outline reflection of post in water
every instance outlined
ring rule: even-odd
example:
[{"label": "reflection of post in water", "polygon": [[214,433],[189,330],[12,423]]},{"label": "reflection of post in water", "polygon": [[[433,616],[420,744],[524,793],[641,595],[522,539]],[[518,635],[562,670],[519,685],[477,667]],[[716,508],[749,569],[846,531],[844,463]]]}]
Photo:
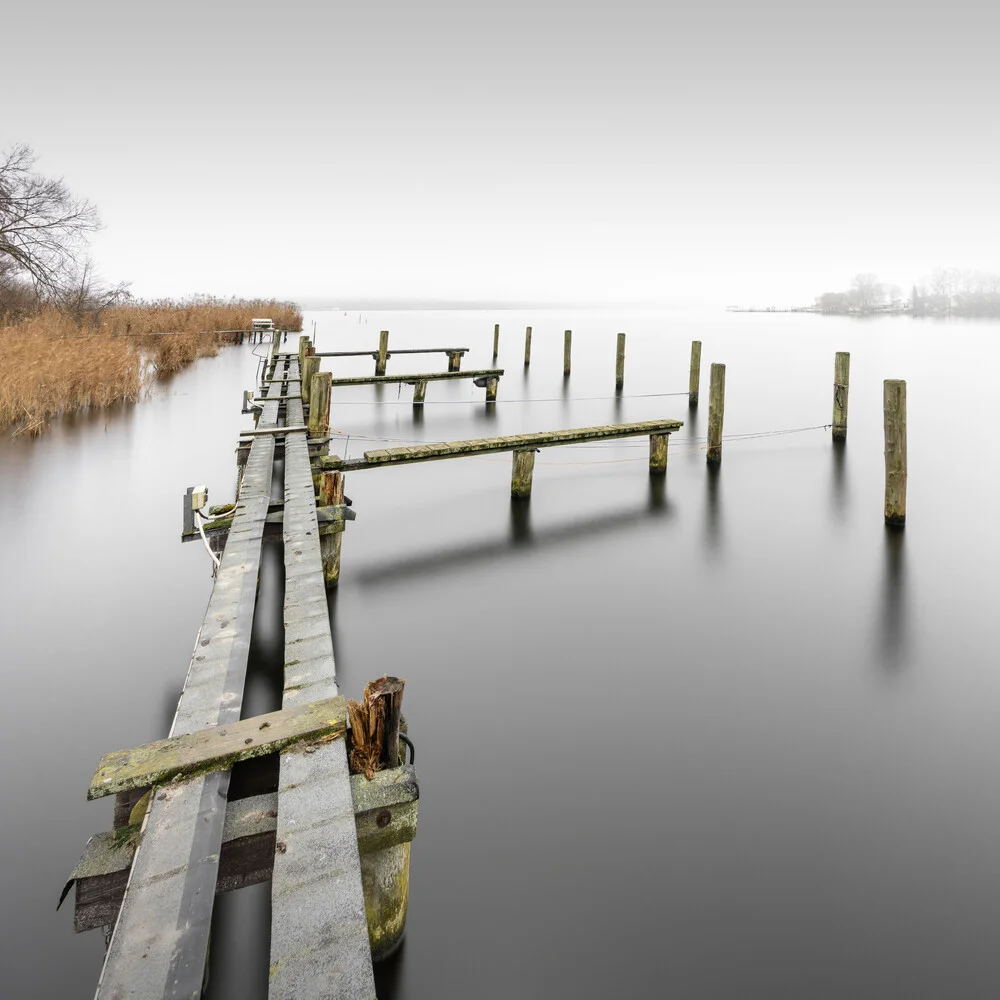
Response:
[{"label": "reflection of post in water", "polygon": [[614,405],[615,422],[618,423],[622,422],[621,418],[622,406],[623,388],[619,386],[615,388]]},{"label": "reflection of post in water", "polygon": [[719,495],[721,472],[721,464],[713,463],[706,463],[706,541],[709,549],[717,549],[721,540]]},{"label": "reflection of post in water", "polygon": [[648,477],[649,488],[647,508],[650,512],[661,511],[666,508],[666,487],[667,477],[662,475],[652,475]]},{"label": "reflection of post in water", "polygon": [[530,519],[530,498],[512,498],[510,502],[510,538],[513,545],[530,545],[532,541]]},{"label": "reflection of post in water", "polygon": [[412,416],[412,422],[414,426],[421,426],[424,422],[424,406],[411,406]]},{"label": "reflection of post in water", "polygon": [[846,485],[846,441],[842,439],[832,439],[832,463],[831,495],[833,511],[841,521],[845,517],[847,496]]},{"label": "reflection of post in water", "polygon": [[886,526],[884,536],[884,549],[885,555],[880,630],[882,662],[885,669],[894,670],[904,665],[908,640],[908,627],[906,599],[905,532],[896,527]]}]

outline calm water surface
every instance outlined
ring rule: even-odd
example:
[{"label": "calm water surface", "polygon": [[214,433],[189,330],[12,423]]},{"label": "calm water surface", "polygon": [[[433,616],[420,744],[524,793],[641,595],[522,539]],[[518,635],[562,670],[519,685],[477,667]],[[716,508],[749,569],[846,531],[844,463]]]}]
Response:
[{"label": "calm water surface", "polygon": [[[988,503],[1000,486],[992,434],[1000,335],[997,325],[769,315],[532,312],[316,313],[319,350],[371,348],[386,327],[393,346],[469,346],[463,367],[490,367],[493,322],[501,322],[500,400],[491,413],[467,383],[430,384],[424,415],[413,416],[409,386],[336,390],[332,414],[341,455],[395,441],[438,440],[663,417],[680,418],[665,485],[647,477],[645,440],[542,451],[530,503],[510,502],[508,455],[351,474],[346,485],[359,516],[345,536],[341,586],[330,602],[339,677],[348,696],[385,672],[403,675],[422,791],[405,948],[379,972],[381,998],[669,995],[684,998],[995,998],[1000,982],[1000,785],[1000,681],[995,579],[1000,533]],[[104,956],[101,933],[73,934],[70,905],[55,913],[59,890],[91,834],[111,827],[110,802],[86,803],[86,784],[101,753],[166,734],[211,586],[208,558],[200,545],[178,543],[183,489],[207,481],[213,504],[232,499],[241,390],[251,385],[256,363],[248,345],[200,362],[136,407],[62,421],[40,441],[0,441],[3,659],[0,967],[9,997],[90,997]],[[212,999],[266,996],[268,886],[220,897],[213,936]],[[710,474],[704,461],[709,363],[727,363],[727,436],[828,424],[834,351],[852,351],[849,444],[835,450],[827,429],[726,441],[721,472]],[[266,711],[280,701],[282,563],[277,547],[266,549],[244,713]],[[882,379],[908,380],[909,508],[905,534],[882,526]],[[689,342],[703,340],[702,408],[688,411],[686,390]],[[625,393],[614,398],[615,333],[628,331]],[[389,372],[444,369],[444,356],[396,356]],[[574,329],[573,375],[561,377],[562,330]],[[370,359],[346,359],[336,374],[370,374]],[[533,325],[532,366],[522,368],[523,331]]]}]

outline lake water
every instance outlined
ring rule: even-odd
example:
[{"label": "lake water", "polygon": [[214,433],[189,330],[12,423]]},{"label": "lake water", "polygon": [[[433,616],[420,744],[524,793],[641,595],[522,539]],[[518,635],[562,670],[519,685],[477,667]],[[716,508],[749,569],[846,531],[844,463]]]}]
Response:
[{"label": "lake water", "polygon": [[[441,440],[666,417],[685,421],[671,441],[667,481],[649,479],[645,439],[542,451],[530,503],[509,500],[510,456],[465,459],[350,474],[346,484],[358,516],[345,533],[341,585],[330,601],[339,679],[349,697],[382,673],[401,674],[422,789],[405,945],[379,972],[380,998],[673,996],[687,998],[995,998],[1000,980],[1000,784],[1000,682],[996,577],[1000,530],[988,507],[1000,484],[993,434],[1000,326],[983,323],[777,315],[538,311],[314,313],[319,351],[372,348],[387,327],[391,347],[469,346],[462,368],[490,367],[493,323],[501,323],[499,401],[491,413],[468,383],[430,383],[423,416],[413,414],[409,387],[335,389],[331,419],[349,456],[389,441]],[[91,834],[111,828],[111,803],[85,801],[87,783],[102,753],[166,735],[212,582],[203,546],[179,543],[181,496],[187,486],[206,481],[213,504],[232,499],[241,391],[252,384],[256,363],[249,345],[196,363],[138,406],[61,421],[40,440],[0,441],[3,657],[0,965],[6,997],[91,997],[104,953],[101,932],[73,935],[71,901],[56,914],[57,894]],[[267,995],[267,885],[219,897],[213,935],[211,999]],[[281,548],[267,547],[244,714],[267,711],[280,701]],[[909,498],[905,532],[883,527],[882,379],[908,380]],[[719,473],[705,467],[710,363],[727,363],[726,442]],[[843,450],[830,441],[830,424],[834,351],[851,351],[849,441]],[[685,392],[690,340],[703,340],[702,406],[690,412]],[[628,332],[625,392],[614,397],[615,333]],[[439,356],[392,358],[388,372],[444,370]],[[562,331],[573,328],[573,375],[562,379]],[[336,374],[371,374],[371,359],[344,359]],[[533,325],[532,366],[522,367],[524,325]]]}]

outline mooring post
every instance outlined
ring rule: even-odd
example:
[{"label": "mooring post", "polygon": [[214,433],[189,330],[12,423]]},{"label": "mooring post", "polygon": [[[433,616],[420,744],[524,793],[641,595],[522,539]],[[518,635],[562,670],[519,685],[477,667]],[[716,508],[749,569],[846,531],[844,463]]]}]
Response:
[{"label": "mooring post", "polygon": [[448,358],[448,366],[447,370],[450,372],[456,372],[460,370],[461,360],[462,356],[461,352],[450,352]]},{"label": "mooring post", "polygon": [[532,327],[526,327],[524,357],[524,366],[528,367],[530,363]]},{"label": "mooring post", "polygon": [[[345,523],[342,519],[323,524],[320,530],[320,546],[324,580],[328,587],[336,586],[339,581],[343,533]],[[338,505],[344,504],[344,474],[338,471],[322,473],[320,479],[319,506]]]},{"label": "mooring post", "polygon": [[666,473],[667,468],[668,446],[669,434],[652,434],[649,439],[649,470],[651,474],[662,475]]},{"label": "mooring post", "polygon": [[511,497],[516,498],[525,498],[530,497],[531,493],[533,473],[535,458],[535,449],[513,450],[512,460]]},{"label": "mooring post", "polygon": [[307,335],[302,335],[299,337],[298,350],[299,370],[301,375],[306,349],[309,343],[309,339]]},{"label": "mooring post", "polygon": [[619,333],[617,337],[616,366],[616,376],[615,383],[617,389],[622,389],[624,380],[625,348],[626,337],[625,333]]},{"label": "mooring post", "polygon": [[378,356],[376,362],[376,367],[375,372],[376,376],[384,376],[386,373],[386,367],[388,351],[388,342],[389,332],[383,329],[380,333]]},{"label": "mooring post", "polygon": [[836,352],[835,359],[832,436],[834,440],[846,441],[847,433],[848,401],[849,389],[850,354],[846,352]]},{"label": "mooring post", "polygon": [[495,402],[497,397],[497,390],[499,379],[495,377],[488,377],[486,380],[486,402]]},{"label": "mooring post", "polygon": [[697,407],[699,399],[701,350],[702,346],[702,341],[692,341],[691,348],[691,354],[689,378],[689,407]]},{"label": "mooring post", "polygon": [[420,380],[415,383],[414,389],[413,404],[416,405],[424,405],[427,386],[427,380]]},{"label": "mooring post", "polygon": [[564,331],[564,347],[563,370],[564,376],[569,376],[571,372],[571,356],[572,334],[571,330]]},{"label": "mooring post", "polygon": [[722,458],[722,442],[724,415],[725,389],[725,381],[726,365],[717,363],[712,363],[710,371],[710,388],[707,461],[711,463],[720,463]]},{"label": "mooring post", "polygon": [[[301,375],[301,392],[303,405],[310,407],[310,420],[311,418],[311,390],[313,382],[313,377],[318,373],[320,360],[316,355],[307,353],[303,361],[303,369]],[[306,348],[308,353],[311,348]]]},{"label": "mooring post", "polygon": [[[308,425],[308,437],[315,438],[326,436],[329,431],[329,420],[332,372],[317,372],[312,375],[310,382],[310,401]],[[318,363],[319,358],[311,359]]]},{"label": "mooring post", "polygon": [[499,324],[495,324],[493,339],[493,348],[492,355],[493,359],[496,359],[498,355],[500,329]]},{"label": "mooring post", "polygon": [[906,509],[907,467],[906,403],[906,382],[902,380],[885,380],[883,396],[884,414],[885,494],[884,515],[886,525],[901,526],[905,525]]}]

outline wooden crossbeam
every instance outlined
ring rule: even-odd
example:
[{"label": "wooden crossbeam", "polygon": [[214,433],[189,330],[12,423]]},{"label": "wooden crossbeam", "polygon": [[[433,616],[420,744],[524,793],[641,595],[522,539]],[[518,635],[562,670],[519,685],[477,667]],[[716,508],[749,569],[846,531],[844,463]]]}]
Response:
[{"label": "wooden crossbeam", "polygon": [[190,777],[230,768],[239,761],[279,751],[306,740],[341,737],[346,731],[345,698],[338,696],[221,726],[215,726],[192,733],[157,741],[140,747],[108,753],[101,759],[88,791],[88,800],[131,789],[159,785],[180,776]]}]

